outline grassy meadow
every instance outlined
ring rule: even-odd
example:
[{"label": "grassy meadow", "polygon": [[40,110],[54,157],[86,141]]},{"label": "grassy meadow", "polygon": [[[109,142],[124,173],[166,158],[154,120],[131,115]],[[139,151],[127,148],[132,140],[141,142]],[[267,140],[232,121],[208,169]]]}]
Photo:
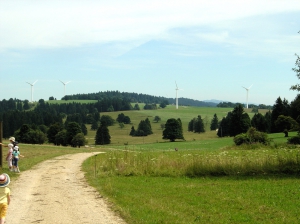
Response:
[{"label": "grassy meadow", "polygon": [[[196,107],[180,106],[178,110],[176,110],[175,105],[168,105],[165,109],[149,110],[129,111],[107,112],[103,112],[99,115],[108,115],[115,119],[117,118],[119,113],[124,113],[125,116],[129,116],[131,120],[131,124],[126,124],[122,130],[117,123],[112,126],[109,126],[109,129],[111,137],[111,142],[110,146],[121,145],[127,144],[130,145],[142,144],[167,142],[169,140],[162,140],[162,131],[161,124],[165,124],[168,119],[173,118],[180,118],[182,122],[184,137],[186,141],[195,141],[209,138],[216,139],[216,131],[210,131],[210,123],[215,113],[219,120],[226,116],[228,112],[232,110],[232,108],[203,107]],[[131,137],[129,134],[133,125],[136,130],[141,120],[145,120],[147,118],[150,120],[152,128],[153,134],[148,136],[142,137]],[[205,134],[198,134],[187,131],[188,127],[188,124],[193,118],[198,116],[199,114],[204,121],[204,123],[207,133]],[[95,134],[96,136],[96,131],[89,130],[87,138],[89,144],[94,144]],[[250,115],[248,116],[253,117],[254,113],[251,112],[251,109],[244,109]],[[158,122],[153,121],[156,115],[162,119]],[[268,110],[261,110],[260,113],[264,114]],[[144,104],[139,104],[140,108],[144,108]],[[90,126],[87,127],[90,129]]]},{"label": "grassy meadow", "polygon": [[[109,127],[112,144],[103,146],[94,146],[95,131],[88,130],[89,148],[76,148],[47,145],[20,145],[21,153],[26,156],[20,160],[20,171],[31,169],[33,165],[50,158],[64,154],[89,151],[102,151],[107,152],[91,157],[84,162],[82,168],[90,185],[95,187],[110,204],[111,208],[119,214],[130,224],[159,224],[220,223],[299,223],[300,189],[300,147],[287,145],[283,133],[269,134],[272,141],[271,146],[256,145],[236,147],[231,137],[218,138],[215,131],[209,131],[210,122],[214,114],[221,120],[233,108],[212,108],[180,107],[177,111],[172,104],[166,108],[155,110],[125,111],[123,113],[131,118],[132,124],[126,126],[122,129],[116,124]],[[170,118],[180,118],[183,126],[185,141],[170,142],[162,139],[162,131],[160,124],[166,122]],[[130,137],[129,133],[132,125],[136,128],[140,121],[148,117],[151,122],[153,135],[142,137]],[[187,132],[188,121],[199,115],[206,121],[206,133],[198,134]],[[120,112],[101,113],[116,119]],[[153,122],[154,116],[160,116],[161,122]],[[4,161],[2,172],[9,172]],[[19,175],[11,173],[12,181]],[[251,118],[254,114],[247,111]],[[298,133],[289,133],[290,137]],[[3,154],[5,154],[7,148],[3,148]]]},{"label": "grassy meadow", "polygon": [[[178,147],[178,151],[174,151],[174,143],[161,143],[145,144],[140,147],[114,147],[103,154],[90,158],[84,162],[83,167],[89,182],[93,186],[112,203],[112,208],[119,213],[129,223],[238,223],[299,223],[298,208],[300,204],[299,198],[300,148],[296,146],[289,146],[284,143],[284,139],[281,134],[271,134],[274,143],[269,147],[258,145],[251,147],[234,147],[229,138],[219,139],[214,142],[210,139],[198,141],[182,142],[185,146]],[[200,147],[204,145],[212,145],[209,147]]]}]

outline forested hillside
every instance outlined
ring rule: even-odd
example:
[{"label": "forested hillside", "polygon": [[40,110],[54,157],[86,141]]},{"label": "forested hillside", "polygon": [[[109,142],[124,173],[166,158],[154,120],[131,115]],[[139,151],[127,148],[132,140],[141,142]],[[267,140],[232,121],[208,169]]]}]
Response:
[{"label": "forested hillside", "polygon": [[[175,104],[175,98],[169,98],[158,96],[153,96],[145,94],[130,93],[126,92],[112,91],[107,91],[103,92],[83,94],[68,95],[62,98],[62,100],[100,100],[100,101],[106,98],[116,98],[127,99],[132,103],[160,104],[161,102],[166,100],[171,104]],[[185,98],[179,98],[178,101],[179,101],[179,105],[184,106],[189,106],[210,107],[216,107],[217,104],[212,102],[207,102],[196,100]]]}]

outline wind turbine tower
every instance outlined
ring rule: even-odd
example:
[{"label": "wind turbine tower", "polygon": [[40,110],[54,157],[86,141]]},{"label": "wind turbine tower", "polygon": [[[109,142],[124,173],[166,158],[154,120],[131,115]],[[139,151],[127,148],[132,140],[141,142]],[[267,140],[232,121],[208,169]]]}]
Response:
[{"label": "wind turbine tower", "polygon": [[248,110],[248,93],[253,84],[251,86],[247,88],[242,86],[245,90],[246,89],[247,92],[246,97],[246,107]]},{"label": "wind turbine tower", "polygon": [[25,82],[28,83],[30,86],[31,84],[31,102],[33,102],[33,88],[34,84],[39,80],[37,80],[33,83]]},{"label": "wind turbine tower", "polygon": [[178,90],[182,90],[178,88],[176,81],[175,80],[176,87],[175,91],[176,89],[176,109],[178,109]]},{"label": "wind turbine tower", "polygon": [[60,80],[59,80],[64,86],[64,97],[66,94],[65,93],[66,85],[72,81],[64,82]]}]

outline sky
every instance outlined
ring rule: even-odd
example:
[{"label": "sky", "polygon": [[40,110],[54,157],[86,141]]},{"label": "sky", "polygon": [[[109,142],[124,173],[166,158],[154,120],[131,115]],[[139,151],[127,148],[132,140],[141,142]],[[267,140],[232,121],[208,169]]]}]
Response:
[{"label": "sky", "polygon": [[80,0],[47,0],[43,1],[33,0],[0,0],[0,100],[14,98],[31,101],[48,100],[50,96],[60,100],[65,95],[95,93],[102,91],[116,91],[146,94],[171,98],[176,98],[176,87],[178,96],[202,101],[214,99],[226,102],[247,103],[247,91],[243,87],[250,88],[248,92],[248,103],[274,105],[277,98],[293,101],[298,93],[289,88],[300,82],[293,70],[297,58],[295,54],[300,54],[300,0],[251,0],[235,1],[213,0],[209,1],[199,0],[153,0],[149,1],[127,0]]}]

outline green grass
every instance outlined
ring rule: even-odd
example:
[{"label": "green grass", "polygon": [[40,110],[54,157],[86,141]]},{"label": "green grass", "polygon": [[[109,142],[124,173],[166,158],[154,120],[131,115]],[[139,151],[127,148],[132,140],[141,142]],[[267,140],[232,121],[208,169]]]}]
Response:
[{"label": "green grass", "polygon": [[[232,138],[220,138],[186,142],[169,142],[116,147],[105,154],[99,155],[84,162],[83,168],[90,183],[93,186],[113,204],[114,209],[120,213],[128,223],[262,223],[298,223],[299,189],[300,147],[288,147],[285,143],[286,139],[282,133],[269,135],[274,140],[271,146],[234,147]],[[209,172],[200,174],[197,178],[190,178],[187,171],[191,164],[201,164],[195,169]],[[210,172],[216,170],[227,171],[216,176]],[[178,147],[178,151],[174,151],[174,146]],[[290,133],[291,137],[297,133]]]},{"label": "green grass", "polygon": [[251,223],[255,224],[260,223],[299,223],[299,188],[300,180],[294,177],[282,178],[275,177],[259,178],[252,177],[244,178],[237,178],[225,177],[219,178],[213,177],[193,178],[181,178],[159,177],[151,178],[143,176],[137,177],[130,177],[118,176],[120,177],[95,178],[91,179],[92,185],[97,186],[98,190],[109,196],[111,201],[116,204],[119,211],[128,223],[135,224],[144,223],[142,224],[165,223],[171,224],[204,223]]},{"label": "green grass", "polygon": [[[273,140],[272,145],[267,147],[259,145],[236,147],[231,137],[218,138],[215,131],[208,131],[202,134],[198,134],[187,132],[187,124],[193,118],[200,115],[210,121],[215,112],[220,120],[232,108],[210,108],[180,107],[178,111],[171,105],[165,109],[132,111],[122,112],[131,118],[132,124],[121,129],[116,125],[109,127],[112,140],[112,144],[94,148],[79,148],[61,147],[45,145],[20,145],[21,153],[26,156],[20,160],[20,167],[21,171],[30,169],[36,164],[44,160],[65,154],[89,151],[103,151],[107,153],[88,158],[83,164],[83,169],[89,183],[93,186],[110,202],[112,207],[129,223],[143,224],[164,223],[174,224],[181,223],[299,223],[299,168],[300,148],[286,146],[283,132],[269,135]],[[161,123],[165,123],[167,119],[181,117],[186,141],[169,142],[162,139]],[[134,137],[128,136],[132,125],[137,126],[140,120],[148,118],[152,121],[155,116],[160,116],[163,120],[157,123],[151,123],[154,134],[146,137]],[[95,132],[90,130],[87,137],[91,146],[94,142]],[[100,113],[107,114],[116,119],[120,112]],[[8,172],[5,161],[1,172]],[[12,181],[18,174],[12,173]],[[297,135],[294,131],[290,136]],[[4,154],[7,148],[3,148]]]},{"label": "green grass", "polygon": [[[168,140],[162,140],[162,133],[161,124],[165,124],[169,118],[180,118],[182,122],[183,130],[183,135],[186,141],[192,141],[206,139],[210,138],[214,140],[217,136],[217,131],[210,131],[210,123],[215,113],[220,121],[230,111],[234,108],[203,107],[189,107],[187,106],[176,109],[174,105],[168,105],[165,109],[149,110],[127,111],[107,112],[103,112],[99,115],[108,115],[115,119],[117,118],[120,113],[124,113],[125,116],[129,116],[131,120],[131,124],[125,124],[125,126],[122,130],[117,123],[112,126],[108,126],[111,137],[111,142],[110,146],[127,145],[131,145],[155,143],[168,142]],[[133,137],[129,135],[132,126],[134,126],[136,130],[141,120],[145,120],[147,118],[150,120],[153,134],[148,136],[142,137]],[[188,132],[188,123],[194,118],[198,116],[199,114],[204,121],[206,133],[196,134],[198,133]],[[87,139],[90,144],[94,144],[95,139],[96,131],[90,130],[90,125],[87,125],[88,131]],[[162,120],[159,122],[153,122],[155,116],[159,116]],[[250,109],[245,109],[251,118],[254,116]],[[261,110],[261,113],[264,113],[268,110]],[[140,104],[140,108],[143,108],[144,104]]]},{"label": "green grass", "polygon": [[[126,111],[110,112],[104,112],[99,115],[108,115],[115,119],[118,117],[118,114],[123,113],[131,118],[131,124],[126,124],[122,130],[118,124],[109,127],[109,131],[111,136],[111,144],[112,146],[128,144],[131,145],[160,142],[168,142],[162,139],[162,133],[161,124],[165,124],[168,119],[173,118],[180,118],[182,122],[183,128],[184,136],[187,141],[199,140],[204,138],[206,139],[210,137],[215,139],[216,135],[216,131],[209,131],[210,122],[215,112],[219,118],[227,115],[228,111],[232,110],[232,108],[215,108],[185,107],[181,107],[177,111],[174,106],[169,106],[164,109],[152,110]],[[188,124],[193,118],[198,116],[200,114],[203,119],[207,116],[206,128],[208,135],[198,134],[187,131]],[[136,130],[141,120],[145,120],[147,118],[150,120],[153,134],[148,136],[142,137],[133,137],[129,135],[132,126],[134,126]],[[90,126],[88,126],[88,134],[87,138],[89,142],[89,144],[93,144],[96,133],[95,131],[90,130]],[[159,116],[162,120],[159,122],[153,122],[155,116]]]}]

